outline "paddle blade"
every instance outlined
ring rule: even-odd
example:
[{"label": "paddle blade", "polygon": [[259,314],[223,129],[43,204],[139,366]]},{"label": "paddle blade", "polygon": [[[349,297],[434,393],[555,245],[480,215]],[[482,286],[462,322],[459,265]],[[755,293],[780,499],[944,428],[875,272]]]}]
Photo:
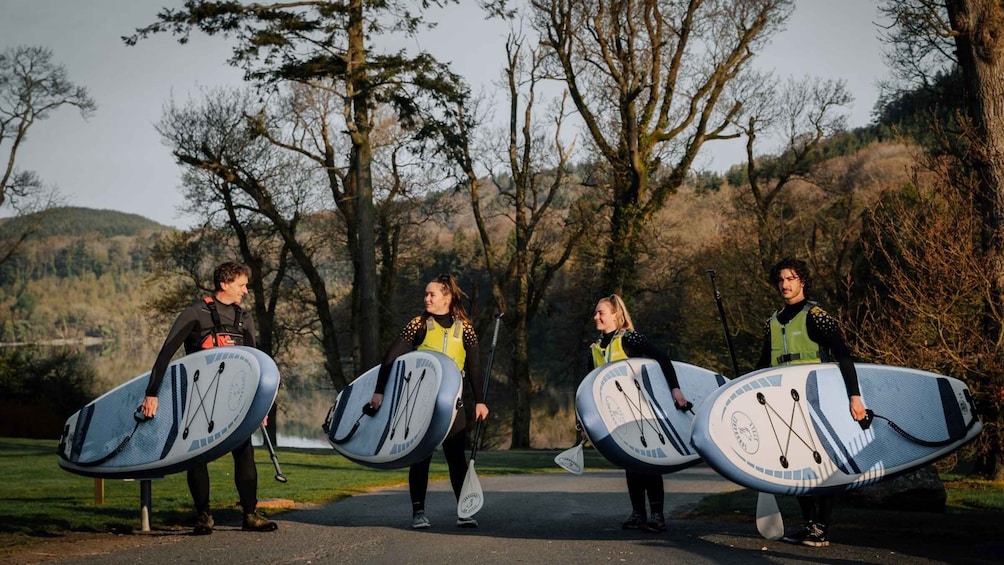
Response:
[{"label": "paddle blade", "polygon": [[581,475],[584,469],[583,448],[583,442],[579,442],[577,445],[558,454],[554,460],[557,465],[563,469],[575,475]]},{"label": "paddle blade", "polygon": [[468,469],[459,497],[457,511],[458,517],[463,518],[468,518],[476,514],[483,506],[484,500],[483,491],[476,473],[474,459],[470,460]]},{"label": "paddle blade", "polygon": [[761,536],[769,540],[776,540],[781,538],[784,534],[784,523],[774,495],[761,492],[758,494],[756,518],[756,527]]}]

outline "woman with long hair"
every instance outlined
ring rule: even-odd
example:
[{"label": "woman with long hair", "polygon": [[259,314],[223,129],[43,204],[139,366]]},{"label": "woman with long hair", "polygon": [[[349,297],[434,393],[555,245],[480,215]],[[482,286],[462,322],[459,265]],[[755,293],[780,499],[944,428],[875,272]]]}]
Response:
[{"label": "woman with long hair", "polygon": [[[624,301],[616,293],[598,300],[593,319],[600,336],[590,347],[591,360],[594,368],[613,362],[633,357],[650,358],[658,362],[671,390],[674,401],[679,407],[686,407],[687,400],[681,390],[676,372],[668,355],[661,349],[655,346],[642,334],[635,331],[633,323]],[[633,512],[622,524],[623,529],[642,529],[655,532],[666,531],[666,524],[664,514],[664,488],[662,474],[625,470],[626,480]],[[651,511],[650,515],[646,515],[646,494]]]},{"label": "woman with long hair", "polygon": [[[425,288],[424,312],[410,321],[404,328],[384,356],[375,390],[384,390],[395,359],[405,353],[415,350],[432,350],[444,353],[455,362],[465,378],[465,382],[469,379],[475,399],[475,418],[485,419],[489,412],[483,397],[483,378],[481,374],[478,341],[473,325],[461,301],[466,296],[460,288],[454,276],[447,274],[430,281]],[[452,487],[458,500],[467,469],[464,441],[466,422],[464,410],[460,408],[442,447],[448,466]],[[425,459],[412,465],[409,470],[409,488],[412,505],[412,527],[416,529],[430,528],[431,524],[425,512],[429,469],[432,458],[432,453]],[[470,528],[478,526],[477,520],[473,517],[457,518],[457,526]],[[376,392],[369,403],[375,409],[379,409],[384,396]]]}]

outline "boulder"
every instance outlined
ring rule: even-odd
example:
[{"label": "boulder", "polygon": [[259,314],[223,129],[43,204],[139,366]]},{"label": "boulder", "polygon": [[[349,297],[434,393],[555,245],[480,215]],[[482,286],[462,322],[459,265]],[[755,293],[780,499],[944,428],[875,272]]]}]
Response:
[{"label": "boulder", "polygon": [[890,510],[932,512],[944,513],[947,497],[943,482],[933,466],[929,465],[912,472],[871,485],[848,491],[844,494],[844,501],[852,506]]}]

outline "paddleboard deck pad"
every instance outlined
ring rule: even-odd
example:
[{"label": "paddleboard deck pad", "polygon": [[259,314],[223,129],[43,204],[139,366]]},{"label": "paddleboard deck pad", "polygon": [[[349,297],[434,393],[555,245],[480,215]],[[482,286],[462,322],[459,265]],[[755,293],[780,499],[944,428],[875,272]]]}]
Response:
[{"label": "paddleboard deck pad", "polygon": [[265,353],[251,347],[236,346],[207,349],[179,358],[168,366],[158,394],[158,409],[154,418],[144,419],[139,411],[151,373],[145,373],[111,390],[85,406],[67,420],[58,447],[59,465],[68,471],[88,477],[133,479],[156,478],[185,470],[198,463],[211,461],[233,450],[250,437],[266,417],[277,395],[280,378],[275,362]]},{"label": "paddleboard deck pad", "polygon": [[694,423],[691,442],[706,462],[721,475],[743,486],[770,494],[824,494],[852,489],[909,472],[946,455],[975,438],[982,428],[968,387],[960,380],[920,370],[881,365],[855,364],[863,401],[874,418],[862,425],[851,418],[846,390],[837,364],[829,363],[762,369],[730,382],[707,398]]},{"label": "paddleboard deck pad", "polygon": [[374,393],[380,367],[374,367],[360,376],[340,391],[322,427],[332,447],[347,458],[362,465],[380,469],[392,469],[410,466],[430,456],[447,436],[461,404],[462,376],[454,361],[439,352],[423,350],[403,354],[394,361],[390,376],[383,392],[384,398],[379,411],[365,411]]},{"label": "paddleboard deck pad", "polygon": [[[690,432],[694,412],[678,410],[659,364],[652,359],[631,358],[606,364],[590,372],[578,386],[575,401],[576,414],[594,448],[613,464],[628,470],[664,474],[683,469],[700,461],[700,457],[690,444]],[[682,392],[696,407],[711,393],[727,381],[723,375],[692,365],[673,361]]]}]

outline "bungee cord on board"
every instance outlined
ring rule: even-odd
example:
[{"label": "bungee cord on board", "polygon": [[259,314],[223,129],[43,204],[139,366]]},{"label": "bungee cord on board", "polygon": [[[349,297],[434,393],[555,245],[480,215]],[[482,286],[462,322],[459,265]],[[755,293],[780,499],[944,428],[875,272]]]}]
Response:
[{"label": "bungee cord on board", "polygon": [[[189,392],[188,406],[192,404],[194,395],[198,394],[199,402],[195,409],[187,412],[182,438],[187,440],[190,429],[190,425],[194,420],[196,413],[201,410],[206,419],[208,432],[212,432],[215,426],[214,417],[220,377],[224,371],[225,363],[221,361],[215,374],[206,389],[206,393],[204,396],[199,386],[200,376],[200,372],[198,369],[193,376],[193,385]],[[211,412],[207,412],[205,406],[205,402],[210,393],[210,389],[213,389],[212,393]]]},{"label": "bungee cord on board", "polygon": [[397,403],[397,408],[393,416],[393,421],[390,433],[390,439],[394,439],[398,426],[404,417],[404,438],[408,437],[410,433],[410,424],[413,416],[418,405],[417,402],[413,402],[421,390],[427,372],[424,368],[416,383],[412,391],[412,373],[410,372],[403,378],[404,382],[404,404]]},{"label": "bungee cord on board", "polygon": [[[652,422],[655,418],[654,412],[648,399],[642,394],[640,386],[636,379],[632,379],[638,392],[638,401],[636,404],[622,387],[619,381],[613,380],[618,391],[622,393],[631,411],[633,417],[637,415],[634,419],[639,431],[641,444],[647,448],[648,444],[646,437],[645,430],[646,425],[654,431],[663,445],[667,444],[666,443],[665,437],[662,433]],[[649,409],[652,414],[652,418],[646,418],[644,412],[643,405],[648,405]]]},{"label": "bungee cord on board", "polygon": [[[811,433],[810,434],[808,419],[800,403],[800,396],[796,390],[792,389],[791,395],[794,401],[792,405],[792,412],[787,422],[775,408],[768,403],[765,395],[761,392],[757,392],[757,401],[764,406],[774,436],[781,452],[780,461],[783,468],[788,468],[789,463],[787,457],[791,444],[792,434],[807,448],[812,451],[813,457],[816,463],[820,463],[822,459]],[[788,436],[783,447],[779,438],[772,414],[788,429]],[[800,417],[804,432],[812,443],[807,442],[793,427],[796,412]]]}]

